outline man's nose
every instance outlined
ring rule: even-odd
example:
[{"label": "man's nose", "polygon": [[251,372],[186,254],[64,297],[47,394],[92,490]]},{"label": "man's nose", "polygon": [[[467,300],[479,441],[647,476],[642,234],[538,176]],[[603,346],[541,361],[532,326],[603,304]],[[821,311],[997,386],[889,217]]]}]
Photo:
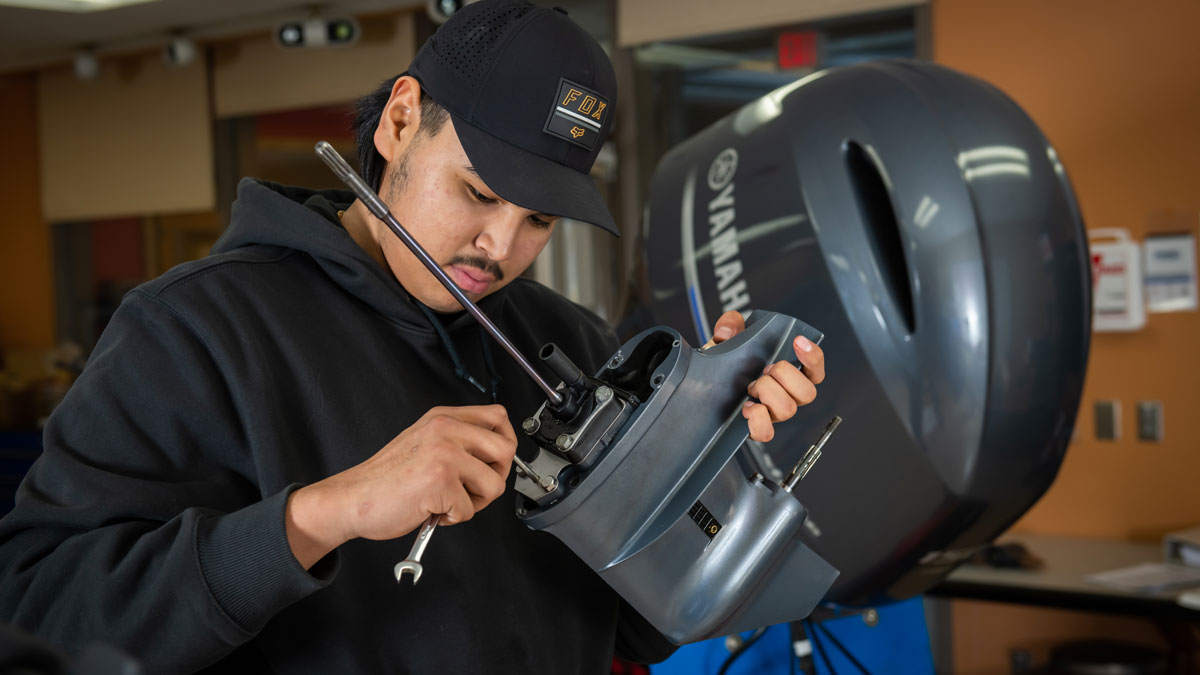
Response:
[{"label": "man's nose", "polygon": [[477,246],[486,253],[489,258],[495,261],[502,261],[507,259],[514,249],[517,236],[526,217],[522,209],[513,205],[507,205],[511,208],[503,208],[501,214],[486,225],[477,238]]}]

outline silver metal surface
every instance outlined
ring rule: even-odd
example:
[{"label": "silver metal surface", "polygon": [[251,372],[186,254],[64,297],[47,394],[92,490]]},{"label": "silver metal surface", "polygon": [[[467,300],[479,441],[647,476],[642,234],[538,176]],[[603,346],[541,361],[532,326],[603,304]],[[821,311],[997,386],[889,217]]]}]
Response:
[{"label": "silver metal surface", "polygon": [[423,572],[423,567],[420,560],[432,534],[440,520],[440,515],[435,514],[427,518],[420,531],[407,558],[399,563],[394,568],[394,575],[397,582],[401,580],[405,572],[412,573],[414,585],[418,582]]},{"label": "silver metal surface", "polygon": [[385,223],[435,277],[458,301],[518,363],[555,405],[562,403],[563,397],[541,377],[529,362],[500,330],[465,294],[402,225],[391,215],[387,206],[327,141],[319,141],[315,147],[316,153],[327,165],[355,194],[378,219]]},{"label": "silver metal surface", "polygon": [[[518,476],[514,483],[514,489],[534,502],[552,502],[559,498],[564,491],[561,483],[556,480],[553,489],[548,492],[542,483],[518,471]],[[567,460],[551,452],[540,451],[534,460],[526,464],[538,477],[557,476],[563,469],[571,465]]]},{"label": "silver metal surface", "polygon": [[540,475],[525,462],[520,457],[514,456],[514,463],[517,465],[519,473],[522,473],[531,480],[537,483],[546,493],[553,492],[558,486],[558,482],[554,476],[546,475],[544,476]]},{"label": "silver metal surface", "polygon": [[522,431],[528,435],[536,433],[541,426],[538,417],[529,417],[524,420],[522,424]]},{"label": "silver metal surface", "polygon": [[818,441],[809,448],[793,470],[782,486],[784,490],[791,492],[799,481],[805,477],[821,456],[823,448],[833,433],[840,425],[843,419],[839,416],[835,416],[826,427]]}]

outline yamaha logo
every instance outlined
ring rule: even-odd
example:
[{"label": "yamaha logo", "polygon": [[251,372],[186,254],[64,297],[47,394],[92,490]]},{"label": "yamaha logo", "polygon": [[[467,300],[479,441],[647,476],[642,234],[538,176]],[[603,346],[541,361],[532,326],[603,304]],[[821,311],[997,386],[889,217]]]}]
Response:
[{"label": "yamaha logo", "polygon": [[709,188],[715,192],[719,192],[732,181],[738,165],[738,154],[734,148],[726,148],[714,160],[709,169],[707,180]]},{"label": "yamaha logo", "polygon": [[707,184],[714,194],[708,204],[709,240],[714,275],[723,311],[741,310],[749,306],[751,301],[746,282],[743,277],[744,267],[739,258],[739,241],[735,207],[735,184],[734,179],[738,166],[738,152],[731,147],[721,151],[713,161],[708,171]]}]

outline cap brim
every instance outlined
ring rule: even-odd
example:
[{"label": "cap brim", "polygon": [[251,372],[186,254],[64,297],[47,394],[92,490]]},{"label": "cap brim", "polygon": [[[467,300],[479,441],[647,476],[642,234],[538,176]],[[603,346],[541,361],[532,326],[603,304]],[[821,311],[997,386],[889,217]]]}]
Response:
[{"label": "cap brim", "polygon": [[477,128],[451,113],[450,117],[460,142],[473,166],[488,187],[505,200],[522,207],[549,215],[566,217],[595,225],[619,237],[620,233],[603,199],[590,176],[501,140]]}]

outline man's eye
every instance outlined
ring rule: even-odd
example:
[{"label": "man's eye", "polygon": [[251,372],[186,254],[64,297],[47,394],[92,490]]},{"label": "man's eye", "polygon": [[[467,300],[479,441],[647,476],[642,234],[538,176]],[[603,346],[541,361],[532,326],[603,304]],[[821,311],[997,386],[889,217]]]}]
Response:
[{"label": "man's eye", "polygon": [[550,227],[551,221],[534,215],[530,215],[529,219],[532,224],[541,229],[544,229]]},{"label": "man's eye", "polygon": [[484,195],[472,186],[468,185],[468,188],[473,196],[481,203],[489,204],[495,202],[495,200],[491,198]]}]

